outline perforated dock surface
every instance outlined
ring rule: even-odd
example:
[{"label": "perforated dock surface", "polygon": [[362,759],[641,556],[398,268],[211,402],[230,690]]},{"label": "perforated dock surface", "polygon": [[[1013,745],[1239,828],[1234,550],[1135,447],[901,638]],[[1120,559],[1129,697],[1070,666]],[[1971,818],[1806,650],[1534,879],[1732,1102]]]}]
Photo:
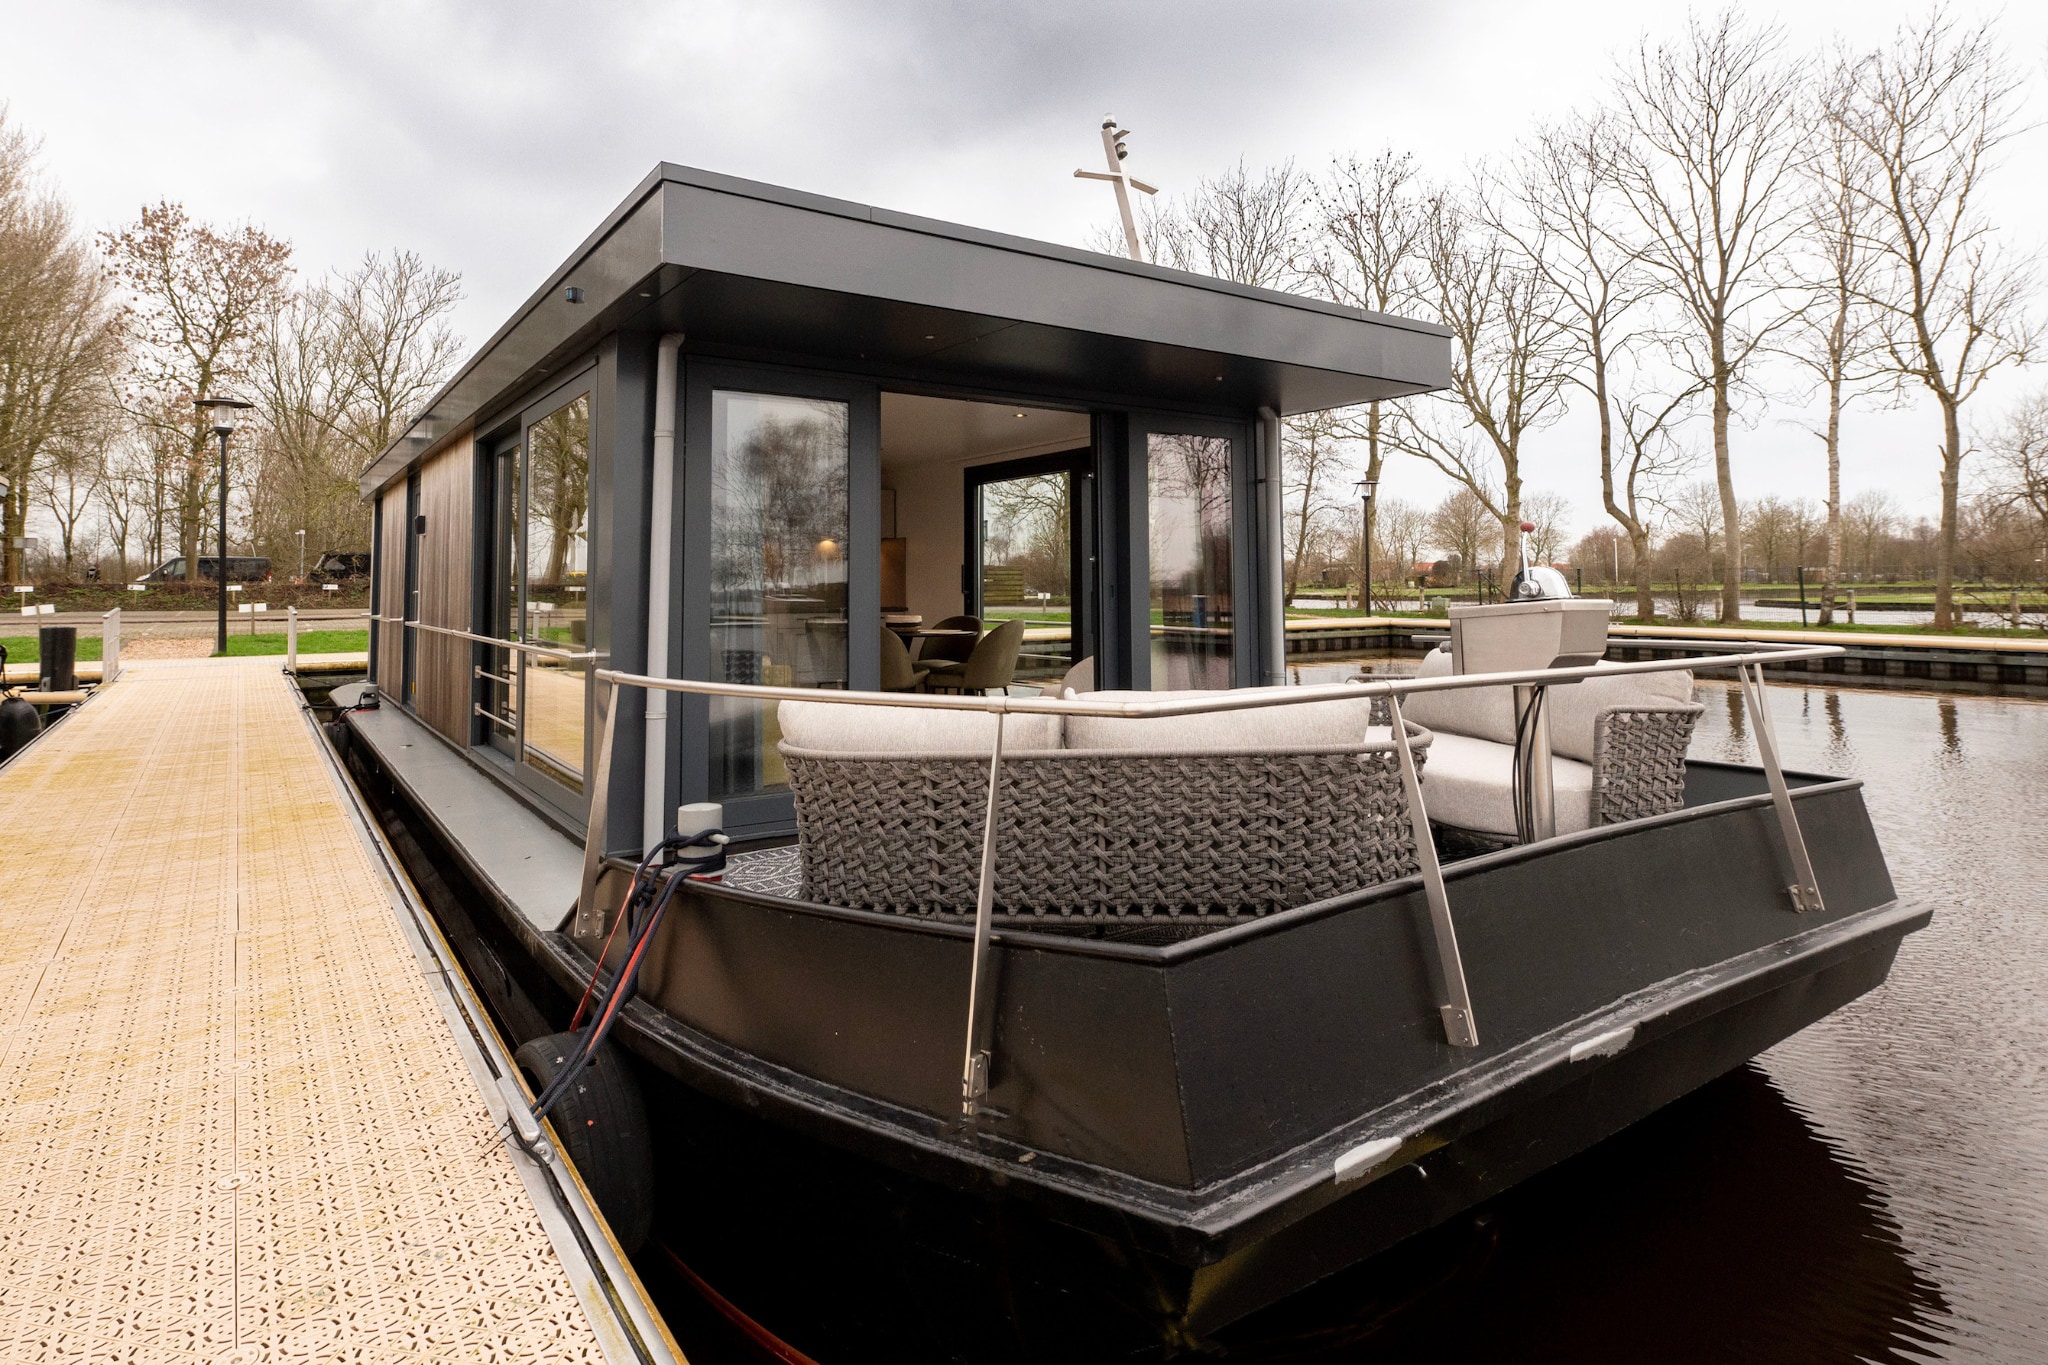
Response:
[{"label": "perforated dock surface", "polygon": [[348,811],[275,659],[246,664],[138,664],[0,775],[0,1021],[0,1361],[604,1361],[601,1339],[496,1126],[394,908],[391,886]]}]

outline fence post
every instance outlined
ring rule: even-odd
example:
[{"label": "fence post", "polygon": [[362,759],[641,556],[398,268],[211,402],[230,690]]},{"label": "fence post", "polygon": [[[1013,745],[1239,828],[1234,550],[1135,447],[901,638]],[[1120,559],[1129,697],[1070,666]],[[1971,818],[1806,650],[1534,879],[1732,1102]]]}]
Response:
[{"label": "fence post", "polygon": [[287,653],[286,672],[296,675],[298,638],[298,627],[295,605],[287,605]]},{"label": "fence post", "polygon": [[102,653],[101,686],[110,684],[118,677],[120,670],[120,621],[121,609],[117,607],[103,613],[102,622],[103,644]]}]

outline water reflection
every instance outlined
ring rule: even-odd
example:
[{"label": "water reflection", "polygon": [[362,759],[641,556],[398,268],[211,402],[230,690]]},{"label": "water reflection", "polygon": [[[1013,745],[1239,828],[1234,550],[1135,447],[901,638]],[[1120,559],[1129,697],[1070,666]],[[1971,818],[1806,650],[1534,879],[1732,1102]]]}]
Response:
[{"label": "water reflection", "polygon": [[1334,1277],[1307,1294],[1223,1333],[1231,1357],[1249,1360],[1690,1362],[1751,1361],[1905,1361],[1940,1341],[1930,1329],[1948,1310],[1939,1288],[1910,1262],[1896,1223],[1864,1172],[1796,1110],[1758,1068],[1748,1067],[1714,1083],[1445,1227]]}]

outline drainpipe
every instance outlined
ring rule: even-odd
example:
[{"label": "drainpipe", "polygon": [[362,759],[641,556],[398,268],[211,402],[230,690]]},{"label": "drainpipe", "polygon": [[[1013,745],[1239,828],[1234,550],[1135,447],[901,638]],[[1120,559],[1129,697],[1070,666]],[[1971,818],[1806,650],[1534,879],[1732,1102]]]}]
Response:
[{"label": "drainpipe", "polygon": [[1260,510],[1265,524],[1265,611],[1263,684],[1271,686],[1286,684],[1286,669],[1283,476],[1281,457],[1281,420],[1274,408],[1259,408],[1260,480],[1264,497]]},{"label": "drainpipe", "polygon": [[[683,333],[667,333],[658,342],[650,508],[646,673],[653,678],[667,676],[671,606],[673,516],[679,351],[684,339]],[[651,848],[664,836],[669,823],[666,801],[667,726],[672,693],[650,690],[646,697],[644,765],[643,848]]]}]

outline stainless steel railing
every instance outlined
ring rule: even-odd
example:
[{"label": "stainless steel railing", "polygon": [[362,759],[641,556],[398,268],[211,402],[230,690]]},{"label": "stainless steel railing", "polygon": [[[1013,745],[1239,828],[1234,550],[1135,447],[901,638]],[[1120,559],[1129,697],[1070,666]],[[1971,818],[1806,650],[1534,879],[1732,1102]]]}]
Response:
[{"label": "stainless steel railing", "polygon": [[[544,765],[580,782],[584,776],[580,768],[572,769],[560,758],[528,744],[524,726],[528,712],[524,665],[511,670],[511,677],[494,673],[479,665],[472,665],[472,679],[481,678],[509,688],[514,694],[511,720],[497,711],[472,701],[472,714],[507,732],[520,760],[537,759]],[[592,673],[597,662],[608,656],[602,651],[574,651],[399,618],[394,618],[371,612],[364,615],[375,625],[394,625],[520,654],[581,666],[587,693],[592,687]]]},{"label": "stainless steel railing", "polygon": [[[1164,718],[1349,699],[1386,698],[1432,931],[1440,1012],[1448,1040],[1455,1046],[1477,1047],[1478,1030],[1443,877],[1430,832],[1420,777],[1400,710],[1400,698],[1417,693],[1500,686],[1540,688],[1585,679],[1684,669],[1738,671],[1794,879],[1789,889],[1796,910],[1820,910],[1823,904],[1779,760],[1775,735],[1763,694],[1763,668],[1768,664],[1841,655],[1841,646],[1761,646],[1746,652],[1567,668],[1235,690],[1198,698],[1100,700],[1033,697],[977,697],[785,687],[660,678],[599,667],[590,675],[616,693],[618,687],[757,700],[893,706],[988,712],[996,715],[975,915],[967,1026],[961,1079],[962,1115],[970,1121],[982,1112],[992,1060],[993,1011],[985,1007],[992,926],[996,828],[1003,753],[1004,717],[1013,713],[1132,718]],[[603,862],[610,768],[618,708],[608,696],[596,760],[576,927],[584,935],[603,931],[594,892]]]}]

